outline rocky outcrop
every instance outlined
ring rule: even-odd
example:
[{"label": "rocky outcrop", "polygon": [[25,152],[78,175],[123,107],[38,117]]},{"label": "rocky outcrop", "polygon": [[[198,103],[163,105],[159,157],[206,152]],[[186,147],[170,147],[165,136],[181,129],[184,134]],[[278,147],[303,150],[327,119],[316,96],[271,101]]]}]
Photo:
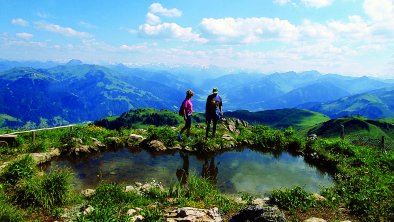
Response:
[{"label": "rocky outcrop", "polygon": [[134,146],[139,144],[145,140],[146,138],[140,135],[136,134],[130,134],[127,140],[128,147],[129,146]]},{"label": "rocky outcrop", "polygon": [[228,118],[228,119],[223,120],[222,124],[228,131],[232,133],[239,134],[240,132],[239,128],[242,127],[248,127],[249,125],[249,123],[245,121],[237,119],[232,118]]},{"label": "rocky outcrop", "polygon": [[191,222],[197,221],[206,222],[219,222],[223,221],[218,211],[218,208],[215,207],[211,209],[202,209],[187,207],[177,209],[173,210],[166,213],[167,222],[178,222],[176,221]]},{"label": "rocky outcrop", "polygon": [[166,151],[167,149],[167,148],[164,144],[164,143],[158,140],[154,140],[147,142],[145,145],[147,149],[152,150],[158,152],[162,151]]},{"label": "rocky outcrop", "polygon": [[61,153],[59,149],[51,149],[47,152],[43,153],[32,153],[30,154],[35,162],[38,164],[44,163],[51,160],[51,159],[55,157],[60,156]]},{"label": "rocky outcrop", "polygon": [[223,134],[222,137],[223,140],[225,141],[223,145],[222,144],[222,148],[227,149],[233,148],[237,146],[236,141],[231,135],[227,134]]},{"label": "rocky outcrop", "polygon": [[158,189],[162,191],[164,191],[164,187],[159,183],[154,180],[151,180],[153,181],[144,184],[137,182],[133,185],[127,186],[125,188],[125,192],[134,192],[141,195],[145,194],[149,194],[153,188]]},{"label": "rocky outcrop", "polygon": [[237,215],[233,216],[230,220],[230,222],[252,221],[265,222],[273,222],[271,221],[280,222],[285,222],[286,220],[285,216],[277,207],[267,206],[250,206],[240,211]]}]

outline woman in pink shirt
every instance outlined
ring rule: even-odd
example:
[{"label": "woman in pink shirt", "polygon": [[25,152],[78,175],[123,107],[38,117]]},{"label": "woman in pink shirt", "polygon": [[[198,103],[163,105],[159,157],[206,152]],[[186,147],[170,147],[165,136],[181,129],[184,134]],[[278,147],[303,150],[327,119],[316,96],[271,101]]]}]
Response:
[{"label": "woman in pink shirt", "polygon": [[191,126],[193,109],[193,105],[191,99],[191,98],[194,94],[195,93],[191,90],[187,90],[186,93],[186,97],[182,104],[183,110],[183,117],[185,121],[185,125],[181,130],[177,137],[178,137],[178,140],[182,140],[182,136],[181,138],[182,133],[186,130],[187,137],[191,136],[190,135],[190,130]]}]

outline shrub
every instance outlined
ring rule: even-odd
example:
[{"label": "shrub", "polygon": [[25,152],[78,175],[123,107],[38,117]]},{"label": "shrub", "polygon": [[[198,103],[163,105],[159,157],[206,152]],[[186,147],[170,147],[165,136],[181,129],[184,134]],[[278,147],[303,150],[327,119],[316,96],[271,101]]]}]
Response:
[{"label": "shrub", "polygon": [[309,209],[310,207],[314,206],[316,201],[315,200],[312,195],[308,193],[302,188],[298,186],[295,187],[291,189],[289,189],[279,190],[281,189],[275,190],[273,190],[271,194],[271,200],[280,207],[284,209],[291,210],[289,211],[293,212],[298,209],[305,211]]},{"label": "shrub", "polygon": [[19,222],[24,221],[23,214],[13,206],[9,203],[7,202],[7,198],[4,193],[2,189],[0,187],[0,221],[15,222]]},{"label": "shrub", "polygon": [[176,132],[171,128],[167,126],[163,126],[165,127],[149,127],[147,131],[149,141],[150,140],[159,140],[163,142],[166,146],[174,146],[175,144]]},{"label": "shrub", "polygon": [[15,161],[6,166],[2,171],[0,175],[0,181],[6,184],[11,185],[15,185],[18,181],[22,179],[26,179],[30,178],[35,174],[37,170],[36,165],[34,161],[30,155],[26,155],[22,157],[22,158]]},{"label": "shrub", "polygon": [[27,179],[23,180],[21,184],[16,188],[16,200],[20,205],[28,207],[39,208],[43,208],[46,210],[50,210],[67,203],[70,199],[71,195],[71,172],[68,170],[54,170],[42,176],[37,176]]}]

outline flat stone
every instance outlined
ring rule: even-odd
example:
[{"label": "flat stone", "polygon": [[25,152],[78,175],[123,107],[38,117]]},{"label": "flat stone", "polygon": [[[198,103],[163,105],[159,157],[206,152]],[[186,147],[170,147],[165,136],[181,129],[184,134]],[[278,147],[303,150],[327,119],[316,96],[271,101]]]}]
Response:
[{"label": "flat stone", "polygon": [[305,222],[325,222],[327,221],[321,218],[317,218],[313,217],[311,218],[310,218],[306,220],[303,221]]},{"label": "flat stone", "polygon": [[86,196],[84,197],[89,197],[93,195],[94,194],[96,190],[94,189],[86,189],[82,191],[81,190],[82,195]]}]

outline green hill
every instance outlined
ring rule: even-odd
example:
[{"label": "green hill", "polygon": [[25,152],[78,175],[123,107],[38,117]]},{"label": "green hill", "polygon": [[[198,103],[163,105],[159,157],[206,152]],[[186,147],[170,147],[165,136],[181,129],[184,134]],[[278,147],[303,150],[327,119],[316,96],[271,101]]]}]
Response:
[{"label": "green hill", "polygon": [[386,88],[372,91],[352,96],[345,97],[335,101],[321,104],[310,108],[312,110],[326,114],[332,118],[336,118],[351,115],[360,115],[365,116],[372,119],[376,119],[384,117],[394,117],[394,87],[389,87],[391,88]]},{"label": "green hill", "polygon": [[297,109],[278,109],[276,110],[269,110],[254,112],[250,112],[246,110],[243,110],[231,112],[225,112],[225,117],[232,117],[237,118],[253,123],[264,124],[276,128],[283,128],[292,127],[298,130],[304,129],[326,121],[330,119],[323,114],[307,110]]},{"label": "green hill", "polygon": [[383,120],[375,121],[377,120],[371,120],[364,117],[356,116],[350,116],[348,117],[338,118],[327,121],[319,124],[308,131],[308,134],[315,134],[320,137],[331,138],[337,138],[341,136],[342,126],[343,124],[344,128],[344,135],[346,139],[353,139],[374,138],[378,139],[384,136],[386,141],[390,142],[394,141],[394,124]]}]

